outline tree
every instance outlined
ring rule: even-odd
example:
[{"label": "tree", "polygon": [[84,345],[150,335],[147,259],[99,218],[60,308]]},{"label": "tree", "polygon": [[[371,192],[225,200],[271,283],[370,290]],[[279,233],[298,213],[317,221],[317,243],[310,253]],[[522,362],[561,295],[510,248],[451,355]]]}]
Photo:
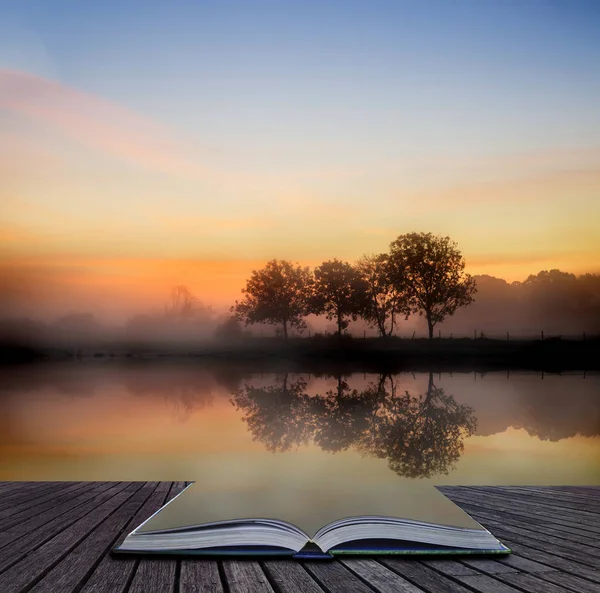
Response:
[{"label": "tree", "polygon": [[242,291],[244,298],[231,307],[231,311],[240,321],[244,321],[246,325],[256,323],[264,322],[272,324],[282,324],[284,336],[287,340],[289,326],[301,332],[306,326],[303,317],[308,314],[308,309],[306,296],[311,283],[311,276],[308,267],[304,268],[287,261],[274,259],[268,262],[263,269],[253,271]]},{"label": "tree", "polygon": [[172,319],[183,320],[189,320],[193,318],[206,317],[210,317],[213,313],[210,307],[206,306],[196,297],[192,293],[185,285],[178,285],[171,289],[170,301],[165,306],[165,316]]},{"label": "tree", "polygon": [[476,428],[476,420],[472,407],[457,403],[452,395],[445,393],[444,389],[436,387],[433,382],[433,374],[429,373],[427,394],[414,396],[407,391],[403,394],[397,394],[392,378],[390,377],[391,388],[385,398],[381,399],[370,429],[363,436],[358,448],[368,454],[387,460],[389,468],[399,475],[411,478],[428,478],[441,474],[448,474],[449,470],[454,468],[464,449],[463,439],[473,434]]},{"label": "tree", "polygon": [[283,386],[255,387],[247,385],[234,393],[231,402],[243,415],[243,420],[256,441],[261,441],[270,452],[284,451],[313,442],[324,451],[337,452],[353,448],[367,455],[387,460],[389,468],[400,476],[429,478],[438,474],[447,474],[459,459],[464,449],[463,439],[472,435],[476,427],[473,408],[457,403],[453,396],[433,384],[433,376],[430,372],[426,395],[397,394],[392,376],[381,375],[378,385],[372,384],[362,391],[352,389],[342,376],[338,376],[337,388],[310,397],[306,392],[306,382],[300,379],[289,385],[285,376]]},{"label": "tree", "polygon": [[305,393],[307,382],[301,378],[289,384],[287,372],[283,377],[282,385],[273,385],[266,387],[256,387],[248,385],[234,392],[231,402],[237,410],[241,410],[244,414],[242,418],[253,436],[253,440],[263,443],[269,452],[284,452],[303,444],[307,444],[314,430],[311,421],[313,416],[311,412],[312,398]]},{"label": "tree", "polygon": [[366,300],[366,286],[358,270],[348,263],[335,259],[324,262],[314,270],[314,281],[311,302],[311,311],[316,314],[325,314],[326,318],[330,320],[336,319],[338,337],[347,328],[351,319],[355,321],[364,309]]},{"label": "tree", "polygon": [[230,317],[222,323],[217,326],[214,332],[214,336],[217,340],[226,341],[238,341],[242,339],[244,335],[242,328],[238,319],[234,317]]},{"label": "tree", "polygon": [[431,233],[408,233],[400,236],[390,244],[389,265],[390,280],[397,291],[406,294],[410,312],[425,315],[428,324],[429,338],[433,339],[433,331],[436,324],[443,321],[445,317],[453,315],[458,308],[467,306],[474,300],[473,295],[476,291],[475,281],[470,275],[464,273],[465,262],[456,244],[448,237],[435,236]]},{"label": "tree", "polygon": [[406,309],[403,299],[403,295],[396,290],[390,281],[388,273],[388,258],[387,254],[364,256],[358,260],[356,267],[361,275],[366,287],[366,301],[362,316],[369,324],[376,327],[382,337],[393,335],[394,330],[397,324],[397,315]]}]

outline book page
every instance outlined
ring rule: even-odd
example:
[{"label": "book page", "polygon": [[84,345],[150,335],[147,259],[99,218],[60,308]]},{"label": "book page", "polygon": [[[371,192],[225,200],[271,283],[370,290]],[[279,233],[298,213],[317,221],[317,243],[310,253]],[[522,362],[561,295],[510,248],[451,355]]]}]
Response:
[{"label": "book page", "polygon": [[[311,537],[323,526],[334,521],[348,517],[375,515],[396,517],[424,522],[475,529],[483,529],[479,524],[435,488],[432,483],[401,478],[390,473],[388,468],[382,465],[379,471],[373,471],[372,462],[369,471],[361,472],[360,462],[354,469],[346,464],[333,464],[326,470],[313,468],[304,455],[288,452],[284,454],[270,454],[269,463],[243,463],[213,468],[204,481],[198,481],[141,527],[139,532],[179,528],[229,520],[260,518],[281,520],[295,525]],[[333,460],[343,454],[331,455]]]}]

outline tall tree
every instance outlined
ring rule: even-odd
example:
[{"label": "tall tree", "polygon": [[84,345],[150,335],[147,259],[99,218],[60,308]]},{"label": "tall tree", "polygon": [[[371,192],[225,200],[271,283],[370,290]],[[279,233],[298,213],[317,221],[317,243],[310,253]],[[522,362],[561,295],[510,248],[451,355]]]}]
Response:
[{"label": "tall tree", "polygon": [[314,270],[314,280],[311,303],[311,310],[316,314],[325,314],[326,318],[330,320],[336,319],[338,337],[347,328],[351,319],[355,321],[364,309],[366,297],[366,286],[359,271],[349,263],[335,259],[324,262]]},{"label": "tall tree", "polygon": [[382,337],[391,336],[396,328],[398,315],[402,313],[407,313],[403,294],[397,291],[389,278],[388,269],[388,257],[387,254],[366,255],[359,259],[356,266],[362,277],[366,288],[366,297],[365,306],[361,316],[371,325],[376,327]]},{"label": "tall tree", "polygon": [[263,322],[282,325],[284,337],[288,338],[288,329],[293,328],[301,332],[306,326],[304,319],[308,312],[307,295],[311,282],[311,275],[308,267],[301,267],[286,260],[270,260],[261,270],[254,270],[242,291],[244,298],[231,307],[231,311],[239,320],[244,321],[246,325]]},{"label": "tall tree", "polygon": [[203,306],[197,298],[191,292],[185,285],[178,285],[171,289],[170,301],[165,306],[165,316],[175,319],[189,319],[193,317],[198,307],[202,308]]},{"label": "tall tree", "polygon": [[433,331],[436,324],[443,321],[446,316],[451,316],[458,308],[467,306],[474,300],[473,295],[476,291],[475,280],[468,274],[464,273],[465,262],[456,244],[448,237],[435,236],[431,233],[408,233],[400,236],[390,244],[389,265],[390,280],[398,292],[405,292],[408,306],[411,312],[425,315],[428,324],[429,338],[433,339]]}]

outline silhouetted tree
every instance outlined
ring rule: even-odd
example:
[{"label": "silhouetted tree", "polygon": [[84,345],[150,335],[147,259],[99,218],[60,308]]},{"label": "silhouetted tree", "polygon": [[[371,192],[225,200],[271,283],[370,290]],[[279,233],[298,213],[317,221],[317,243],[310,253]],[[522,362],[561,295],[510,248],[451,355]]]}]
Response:
[{"label": "silhouetted tree", "polygon": [[390,468],[399,475],[413,478],[428,477],[448,471],[462,454],[464,437],[472,434],[476,426],[472,408],[458,404],[454,398],[433,385],[433,377],[430,373],[427,395],[412,396],[407,392],[398,396],[392,377],[382,375],[378,385],[371,385],[363,391],[352,390],[342,376],[338,377],[337,389],[311,397],[305,393],[306,383],[300,380],[288,387],[285,379],[282,387],[259,388],[248,386],[235,392],[231,403],[244,413],[243,419],[256,440],[260,441],[271,451],[282,451],[312,441],[326,451],[335,452],[353,447],[367,454],[387,459]]},{"label": "silhouetted tree", "polygon": [[305,393],[306,381],[299,379],[288,385],[288,376],[286,372],[280,387],[276,385],[262,388],[247,385],[242,389],[235,391],[231,402],[237,410],[242,410],[244,414],[243,419],[253,436],[253,440],[262,442],[269,451],[274,452],[286,451],[301,444],[306,444],[314,431],[311,421],[313,415],[310,410],[312,405],[311,398]]},{"label": "silhouetted tree", "polygon": [[207,318],[213,314],[211,307],[205,306],[185,285],[179,285],[172,288],[169,302],[165,306],[165,316],[172,319],[179,320],[186,320],[197,319],[202,317]]},{"label": "silhouetted tree", "polygon": [[312,295],[310,307],[312,312],[318,315],[324,313],[327,319],[336,321],[338,337],[342,335],[342,331],[347,328],[350,320],[355,321],[364,310],[367,296],[365,283],[359,271],[348,263],[335,259],[324,262],[314,270],[314,282],[312,288]]},{"label": "silhouetted tree", "polygon": [[244,296],[242,300],[230,308],[238,320],[244,321],[246,325],[256,323],[264,322],[272,324],[282,324],[284,337],[288,338],[288,328],[290,327],[302,332],[305,327],[304,316],[308,314],[307,292],[311,283],[311,275],[308,268],[299,266],[283,260],[270,260],[262,270],[253,271],[242,292]]},{"label": "silhouetted tree", "polygon": [[219,325],[215,330],[214,335],[216,339],[226,341],[233,341],[242,340],[244,333],[239,321],[235,317],[231,317]]},{"label": "silhouetted tree", "polygon": [[464,449],[463,438],[472,435],[476,427],[476,421],[471,407],[457,403],[455,399],[433,384],[433,376],[430,372],[428,389],[425,395],[412,396],[408,391],[398,395],[393,384],[388,396],[381,400],[374,420],[359,445],[360,449],[379,458],[387,458],[390,469],[402,476],[413,478],[427,478],[448,472],[460,458]]},{"label": "silhouetted tree", "polygon": [[465,262],[456,244],[447,237],[434,236],[430,233],[411,233],[400,236],[390,244],[389,265],[390,280],[398,292],[406,294],[408,307],[414,313],[426,316],[429,333],[429,339],[433,338],[434,326],[447,316],[451,316],[460,307],[468,306],[473,300],[473,295],[476,291],[475,281],[470,275],[464,273]]},{"label": "silhouetted tree", "polygon": [[404,299],[404,295],[396,290],[388,275],[388,258],[386,253],[377,255],[364,256],[358,260],[356,266],[362,277],[366,287],[366,299],[364,308],[361,316],[371,325],[376,327],[382,337],[393,335],[397,322],[397,316],[407,309]]}]

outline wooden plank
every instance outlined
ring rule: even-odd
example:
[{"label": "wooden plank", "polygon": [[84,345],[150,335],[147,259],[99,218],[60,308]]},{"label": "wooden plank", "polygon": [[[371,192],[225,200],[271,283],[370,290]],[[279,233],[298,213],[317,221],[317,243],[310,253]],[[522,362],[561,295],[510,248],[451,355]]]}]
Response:
[{"label": "wooden plank", "polygon": [[533,492],[529,490],[521,489],[510,487],[496,487],[492,490],[488,488],[483,488],[475,487],[468,490],[478,492],[490,493],[500,497],[506,498],[508,505],[516,500],[540,504],[550,509],[558,509],[562,510],[567,509],[588,514],[600,515],[600,505],[596,504],[600,499],[596,498],[591,498],[588,500],[574,500],[558,494]]},{"label": "wooden plank", "polygon": [[[216,561],[195,560],[182,560],[179,584],[179,593],[224,593],[219,573],[218,566]],[[111,593],[107,589],[105,593]]]},{"label": "wooden plank", "polygon": [[551,489],[560,491],[573,492],[580,494],[589,494],[593,496],[596,496],[600,494],[600,486],[552,486]]},{"label": "wooden plank", "polygon": [[441,559],[433,558],[435,559],[420,560],[424,565],[448,576],[471,575],[477,575],[479,572],[455,559]]},{"label": "wooden plank", "polygon": [[[3,495],[7,495],[12,492],[19,490],[23,490],[27,485],[31,486],[35,483],[31,482],[25,482],[5,481],[0,483],[0,502],[2,499]],[[48,482],[34,482],[39,485]]]},{"label": "wooden plank", "polygon": [[513,553],[498,561],[504,564],[515,568],[519,571],[530,573],[548,572],[549,571],[557,570],[557,568],[528,559],[514,553]]},{"label": "wooden plank", "polygon": [[109,484],[102,487],[98,487],[98,491],[90,494],[85,504],[79,506],[71,512],[61,511],[59,516],[45,523],[46,516],[34,517],[32,521],[25,522],[13,528],[1,536],[4,547],[0,551],[0,573],[24,556],[30,553],[36,548],[42,545],[82,517],[91,512],[102,502],[109,499],[125,488],[125,484],[118,484],[109,489]]},{"label": "wooden plank", "polygon": [[259,563],[255,561],[243,560],[224,560],[221,565],[224,579],[227,585],[227,590],[231,593],[274,593],[274,590],[269,582],[267,577]]},{"label": "wooden plank", "polygon": [[340,593],[348,591],[360,593],[372,593],[372,590],[366,585],[355,575],[337,561],[330,562],[312,561],[303,563],[306,569],[318,583],[321,587],[330,593]]},{"label": "wooden plank", "polygon": [[112,514],[98,526],[90,532],[88,536],[57,564],[31,589],[31,593],[42,593],[56,591],[77,591],[105,555],[109,553],[116,538],[157,487],[157,483],[146,483],[131,498],[126,501]]},{"label": "wooden plank", "polygon": [[274,589],[280,593],[323,593],[323,590],[300,563],[294,560],[271,560],[262,563],[263,569]]},{"label": "wooden plank", "polygon": [[[81,593],[121,593],[127,589],[139,562],[139,558],[132,556],[116,556],[107,552],[83,586]],[[121,543],[126,536],[130,532],[166,503],[168,494],[172,487],[172,482],[160,482],[154,491],[118,536],[110,548]]]},{"label": "wooden plank", "polygon": [[45,512],[49,509],[54,508],[63,503],[74,499],[87,491],[91,491],[96,483],[77,483],[70,487],[65,488],[58,492],[52,492],[38,498],[21,504],[13,509],[11,508],[0,511],[0,531],[6,530],[15,525]]},{"label": "wooden plank", "polygon": [[579,576],[557,572],[552,573],[545,573],[539,576],[545,580],[572,590],[578,593],[599,593],[600,591],[600,573],[597,575],[599,578],[595,583]]},{"label": "wooden plank", "polygon": [[593,581],[593,574],[597,572],[588,566],[576,560],[568,559],[555,550],[549,551],[540,550],[529,546],[506,539],[506,542],[513,551],[521,557],[538,562],[568,573],[577,574],[583,574],[589,572],[591,576],[585,576]]},{"label": "wooden plank", "polygon": [[[559,538],[539,533],[533,530],[520,528],[511,526],[506,526],[500,522],[486,520],[484,525],[488,528],[499,538],[508,537],[516,541],[525,543],[534,547],[541,549],[547,549],[548,545],[565,556],[579,558],[582,562],[589,563],[593,566],[600,564],[600,548],[585,546]],[[472,514],[473,518],[477,519],[478,515]]]},{"label": "wooden plank", "polygon": [[453,580],[458,577],[448,577],[442,574],[420,562],[414,562],[413,560],[393,558],[382,558],[378,561],[415,585],[430,593],[471,593],[467,588]]},{"label": "wooden plank", "polygon": [[364,559],[354,558],[340,560],[350,571],[358,576],[370,586],[380,593],[396,592],[407,593],[422,593],[423,589],[418,587],[373,559]]},{"label": "wooden plank", "polygon": [[123,490],[98,506],[94,510],[65,529],[29,554],[24,558],[0,574],[0,590],[4,593],[19,593],[22,588],[32,585],[40,579],[58,562],[80,543],[87,535],[93,529],[117,509],[142,487],[142,483],[129,483]]},{"label": "wooden plank", "polygon": [[571,559],[591,567],[597,567],[600,561],[600,557],[588,553],[579,546],[568,547],[551,542],[547,542],[536,537],[530,537],[520,533],[516,533],[514,529],[504,529],[498,524],[492,526],[495,534],[501,539],[512,538],[512,541],[525,544],[538,550],[552,552],[559,554],[563,557]]},{"label": "wooden plank", "polygon": [[[571,593],[571,591],[563,587],[549,582],[545,580],[543,575],[532,575],[521,573],[520,574],[502,575],[500,578],[504,581],[521,588],[531,593]],[[579,593],[584,593],[584,590],[576,592]],[[598,593],[597,588],[595,593]]]},{"label": "wooden plank", "polygon": [[[177,559],[167,558],[163,558],[159,561],[155,558],[142,558],[139,562],[131,586],[130,591],[135,592],[160,592],[164,589],[160,589],[161,584],[167,590],[169,586],[169,579],[175,577],[179,568]],[[167,501],[171,499],[182,491],[185,486],[185,482],[173,482],[167,496]],[[154,588],[149,589],[145,588],[147,581],[151,583]]]},{"label": "wooden plank", "polygon": [[[174,495],[185,483],[142,486],[136,493],[134,484],[96,484],[78,489],[71,483],[46,483],[47,490],[39,490],[38,484],[27,483],[25,489],[11,483],[7,490],[22,507],[7,507],[4,516],[0,510],[0,526],[11,516],[23,520],[0,533],[0,590],[9,593],[26,590],[30,593],[54,592],[103,593],[149,592],[196,593],[203,591],[218,593],[322,593],[384,591],[443,593],[517,593],[589,593],[600,591],[599,544],[594,535],[600,526],[582,520],[580,501],[573,498],[579,490],[559,492],[552,500],[559,511],[544,515],[544,497],[551,496],[551,490],[526,487],[503,487],[498,493],[489,487],[439,488],[509,545],[516,553],[503,559],[464,558],[453,560],[436,558],[421,560],[394,558],[369,559],[350,557],[334,563],[282,561],[270,560],[262,563],[247,561],[178,560],[159,558],[146,559],[113,557],[108,553],[114,544],[161,506],[168,496]],[[115,506],[107,507],[119,493],[122,497]],[[28,518],[27,509],[38,509],[36,516]],[[590,499],[600,491],[589,488]],[[14,576],[15,585],[7,579]]]},{"label": "wooden plank", "polygon": [[[452,500],[462,500],[469,502],[479,501],[500,510],[504,510],[508,508],[514,508],[525,511],[537,516],[541,516],[547,518],[555,517],[565,519],[573,523],[585,526],[596,533],[600,533],[600,528],[597,527],[598,522],[595,514],[582,511],[576,511],[572,509],[562,510],[556,507],[549,509],[537,503],[529,502],[519,499],[514,499],[508,505],[506,498],[501,496],[480,491],[471,490],[467,491],[464,490],[459,494],[448,492],[448,497]],[[446,490],[441,491],[446,495]]]},{"label": "wooden plank", "polygon": [[[476,591],[482,593],[521,593],[521,589],[517,589],[511,585],[500,581],[488,576],[481,575],[479,576],[463,576],[457,577],[460,581],[467,585]],[[562,591],[548,591],[540,589],[527,588],[528,593],[565,593]],[[532,575],[530,579],[536,579]],[[517,572],[514,576],[519,576]]]},{"label": "wooden plank", "polygon": [[160,558],[154,558],[150,561],[142,562],[138,565],[134,578],[128,591],[130,593],[174,593],[175,589],[175,584],[177,564],[175,560]]},{"label": "wooden plank", "polygon": [[534,519],[549,522],[554,522],[567,526],[571,526],[577,529],[589,532],[590,536],[595,535],[600,535],[600,527],[598,527],[597,522],[590,522],[589,519],[581,520],[576,517],[570,512],[562,513],[553,512],[552,515],[544,511],[542,506],[533,504],[528,505],[517,503],[510,505],[509,509],[504,502],[498,503],[495,499],[491,499],[484,495],[473,495],[457,494],[445,492],[450,499],[461,506],[464,504],[469,505],[476,505],[486,510],[491,510],[495,512],[517,514],[529,517],[530,521]]},{"label": "wooden plank", "polygon": [[[506,498],[492,493],[479,490],[461,488],[460,490],[450,491],[440,488],[443,493],[453,500],[461,500],[468,502],[489,506],[502,511],[515,509],[523,512],[527,512],[535,516],[539,516],[549,519],[562,519],[586,528],[590,528],[590,522],[592,526],[591,530],[597,533],[600,529],[597,526],[595,521],[589,521],[591,516],[583,516],[580,512],[569,509],[565,509],[555,508],[550,512],[543,506],[538,503],[529,501],[523,497],[511,499],[508,503]],[[594,514],[591,519],[595,519]]]},{"label": "wooden plank", "polygon": [[[507,513],[483,511],[477,506],[461,503],[461,507],[480,522],[482,521],[491,525],[493,522],[500,523],[505,526],[510,526],[520,528],[522,527],[540,533],[561,538],[572,543],[576,542],[588,546],[600,548],[600,541],[596,538],[591,533],[580,530],[573,529],[565,526],[560,526],[535,518],[527,520],[521,520],[521,517],[516,517]],[[579,535],[584,532],[587,535]]]},{"label": "wooden plank", "polygon": [[468,558],[461,561],[464,564],[481,572],[492,575],[518,572],[516,568],[507,563],[493,559],[481,558]]},{"label": "wooden plank", "polygon": [[552,496],[555,500],[575,502],[585,502],[596,507],[600,507],[600,487],[595,494],[581,492],[565,491],[559,490],[552,487],[542,487],[520,486],[518,487],[513,487],[513,490],[525,493],[530,493],[542,496]]},{"label": "wooden plank", "polygon": [[47,493],[54,492],[59,492],[66,487],[65,484],[70,484],[61,482],[59,483],[45,483],[41,484],[31,483],[23,487],[23,489],[13,491],[8,495],[0,497],[0,511],[8,509],[14,509],[21,503],[37,499]]}]

